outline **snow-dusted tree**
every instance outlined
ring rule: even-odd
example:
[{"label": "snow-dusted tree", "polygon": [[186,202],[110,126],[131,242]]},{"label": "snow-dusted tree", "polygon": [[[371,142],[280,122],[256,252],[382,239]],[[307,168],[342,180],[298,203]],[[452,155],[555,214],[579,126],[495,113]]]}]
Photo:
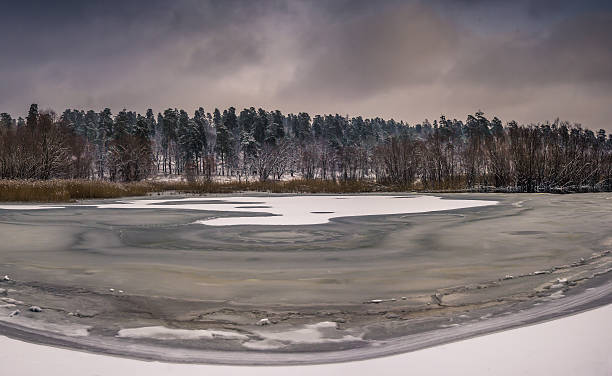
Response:
[{"label": "snow-dusted tree", "polygon": [[14,121],[9,113],[0,113],[0,127],[8,128],[14,125]]},{"label": "snow-dusted tree", "polygon": [[267,181],[272,175],[279,179],[280,179],[285,172],[289,164],[289,154],[291,150],[291,142],[283,141],[276,145],[265,143],[257,149],[257,152],[252,157],[251,164],[260,181]]},{"label": "snow-dusted tree", "polygon": [[[221,161],[221,171],[222,175],[225,175],[226,161],[232,149],[231,138],[231,134],[224,121],[221,115],[219,110],[216,108],[214,112],[213,119],[216,131],[216,152],[220,155]],[[224,111],[225,115],[228,111]]]},{"label": "snow-dusted tree", "polygon": [[169,108],[164,111],[162,126],[162,146],[164,157],[163,169],[164,173],[172,174],[172,154],[174,154],[177,135],[177,131],[179,116],[178,110]]},{"label": "snow-dusted tree", "polygon": [[31,104],[28,114],[26,118],[26,126],[31,127],[36,127],[38,120],[39,113],[38,112],[38,105],[36,104]]}]

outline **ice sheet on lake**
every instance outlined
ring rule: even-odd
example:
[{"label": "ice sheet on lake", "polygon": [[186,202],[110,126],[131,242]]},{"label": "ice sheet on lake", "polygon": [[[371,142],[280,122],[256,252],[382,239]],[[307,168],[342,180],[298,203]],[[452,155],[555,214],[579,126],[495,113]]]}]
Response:
[{"label": "ice sheet on lake", "polygon": [[[102,209],[139,209],[194,210],[251,213],[255,213],[260,215],[239,216],[204,219],[195,223],[213,226],[238,225],[307,225],[327,223],[332,218],[356,216],[406,214],[450,210],[495,205],[497,201],[444,199],[433,196],[406,196],[372,195],[350,196],[304,195],[300,196],[242,196],[215,198],[205,197],[178,199],[152,200],[141,199],[93,205]],[[0,209],[28,210],[29,205],[0,205]],[[45,208],[33,204],[32,208],[38,209]],[[79,205],[70,205],[64,207],[74,207]]]}]

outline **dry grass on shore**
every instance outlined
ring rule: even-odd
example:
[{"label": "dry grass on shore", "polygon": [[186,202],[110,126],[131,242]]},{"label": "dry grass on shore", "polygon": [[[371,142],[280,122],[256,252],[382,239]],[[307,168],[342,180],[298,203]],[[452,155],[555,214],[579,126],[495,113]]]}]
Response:
[{"label": "dry grass on shore", "polygon": [[0,201],[9,202],[66,202],[81,199],[93,199],[141,196],[156,192],[174,191],[185,193],[205,194],[210,193],[260,192],[283,193],[353,193],[391,191],[390,187],[382,186],[370,181],[337,181],[296,179],[288,181],[218,182],[201,181],[191,182],[174,182],[146,181],[126,183],[121,183],[98,180],[0,180]]},{"label": "dry grass on shore", "polygon": [[103,181],[91,180],[0,180],[0,201],[45,202],[65,202],[80,199],[114,198],[118,197],[146,195],[147,193],[152,192],[152,188],[149,183],[139,182],[126,184]]}]

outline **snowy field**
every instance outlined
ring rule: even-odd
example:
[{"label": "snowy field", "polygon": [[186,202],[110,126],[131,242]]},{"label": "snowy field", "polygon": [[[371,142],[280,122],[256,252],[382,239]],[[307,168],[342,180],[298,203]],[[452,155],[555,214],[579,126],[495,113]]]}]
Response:
[{"label": "snowy field", "polygon": [[[450,210],[484,206],[496,204],[496,201],[444,199],[432,196],[387,196],[383,195],[341,196],[310,195],[306,196],[264,196],[250,197],[244,196],[216,198],[195,198],[156,200],[135,200],[96,205],[91,205],[101,209],[155,209],[198,210],[232,212],[259,213],[266,216],[255,216],[205,219],[197,222],[202,224],[215,226],[234,225],[308,225],[326,223],[332,218],[353,216],[406,214]],[[11,210],[34,210],[67,208],[72,206],[16,205],[0,205],[0,209]]]},{"label": "snowy field", "polygon": [[0,364],[7,375],[24,376],[46,374],[60,374],[64,376],[112,375],[116,376],[145,374],[150,376],[163,375],[265,375],[270,376],[291,374],[296,376],[317,375],[369,375],[377,373],[387,375],[510,375],[539,375],[572,376],[576,375],[605,376],[612,375],[612,358],[609,353],[612,346],[612,304],[600,308],[575,315],[539,324],[506,331],[404,354],[369,360],[345,363],[306,366],[256,367],[176,364],[141,361],[87,353],[26,343],[0,336]]}]

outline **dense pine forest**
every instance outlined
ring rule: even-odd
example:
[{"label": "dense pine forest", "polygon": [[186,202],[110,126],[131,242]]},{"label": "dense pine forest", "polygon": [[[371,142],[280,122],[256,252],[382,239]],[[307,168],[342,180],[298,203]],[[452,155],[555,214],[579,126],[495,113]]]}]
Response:
[{"label": "dense pine forest", "polygon": [[0,179],[99,179],[128,182],[157,177],[179,177],[187,181],[203,180],[268,181],[296,178],[341,182],[362,180],[405,189],[443,190],[479,190],[524,192],[612,191],[612,136],[601,130],[594,132],[577,125],[559,121],[542,124],[520,125],[513,121],[504,124],[496,116],[489,120],[481,111],[469,116],[465,121],[447,118],[410,125],[400,121],[333,115],[285,114],[251,107],[238,113],[234,107],[221,111],[216,109],[211,113],[200,108],[190,115],[183,110],[168,109],[156,115],[151,109],[143,115],[125,109],[113,115],[108,108],[101,111],[66,110],[59,116],[52,111],[41,111],[33,103],[26,118],[15,119],[8,113],[0,113]]}]

